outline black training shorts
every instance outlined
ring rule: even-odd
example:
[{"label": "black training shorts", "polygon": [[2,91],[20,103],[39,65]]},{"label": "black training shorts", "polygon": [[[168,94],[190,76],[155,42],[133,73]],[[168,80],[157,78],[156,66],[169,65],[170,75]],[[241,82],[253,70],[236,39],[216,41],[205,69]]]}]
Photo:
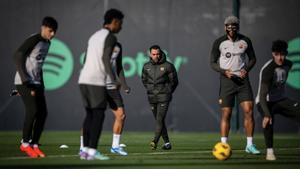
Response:
[{"label": "black training shorts", "polygon": [[116,110],[119,107],[124,107],[123,100],[119,90],[118,89],[114,89],[112,90],[107,90],[108,100],[109,105],[112,110]]},{"label": "black training shorts", "polygon": [[234,107],[235,103],[235,98],[236,98],[238,103],[240,103],[246,101],[253,101],[253,94],[250,82],[249,81],[248,77],[244,79],[243,79],[236,77],[235,77],[231,79],[228,78],[223,75],[221,75],[220,80],[219,103],[221,107]]},{"label": "black training shorts", "polygon": [[107,102],[107,98],[106,87],[102,86],[98,86],[90,85],[80,84],[80,89],[83,102],[83,103],[86,108],[90,108],[93,109],[95,108],[106,109]]}]

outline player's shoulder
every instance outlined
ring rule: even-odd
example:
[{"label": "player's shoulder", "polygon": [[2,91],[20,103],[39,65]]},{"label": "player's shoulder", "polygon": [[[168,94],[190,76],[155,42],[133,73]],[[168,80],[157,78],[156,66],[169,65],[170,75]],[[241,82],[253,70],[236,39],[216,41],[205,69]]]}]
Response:
[{"label": "player's shoulder", "polygon": [[43,39],[40,33],[36,33],[32,34],[25,40],[30,41],[45,41],[47,40]]},{"label": "player's shoulder", "polygon": [[273,59],[271,59],[266,62],[265,63],[262,67],[261,70],[263,73],[264,74],[268,74],[269,72],[273,72],[275,68],[275,65]]},{"label": "player's shoulder", "polygon": [[286,58],[285,63],[286,65],[290,67],[292,67],[293,63],[293,62],[287,59]]},{"label": "player's shoulder", "polygon": [[238,38],[241,40],[243,40],[247,42],[247,43],[251,43],[251,39],[247,36],[243,34],[238,34]]},{"label": "player's shoulder", "polygon": [[23,47],[26,46],[27,49],[29,46],[29,48],[33,47],[40,42],[45,42],[50,44],[50,41],[43,38],[42,37],[40,33],[34,33],[36,34],[31,34],[30,36],[26,38],[24,42],[23,42],[21,46],[18,50],[19,50]]},{"label": "player's shoulder", "polygon": [[224,35],[220,37],[215,40],[214,43],[215,45],[220,44],[225,41],[229,39],[228,38],[226,35]]},{"label": "player's shoulder", "polygon": [[116,46],[120,48],[122,48],[122,44],[120,42],[116,42]]}]

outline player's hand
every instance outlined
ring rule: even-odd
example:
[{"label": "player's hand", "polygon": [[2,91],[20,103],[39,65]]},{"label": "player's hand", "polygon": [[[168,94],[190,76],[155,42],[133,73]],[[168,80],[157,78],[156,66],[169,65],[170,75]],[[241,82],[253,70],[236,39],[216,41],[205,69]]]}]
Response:
[{"label": "player's hand", "polygon": [[20,96],[20,94],[17,89],[13,89],[10,94],[10,96]]},{"label": "player's hand", "polygon": [[35,90],[31,90],[31,94],[30,92],[31,96],[35,96],[36,94]]},{"label": "player's hand", "polygon": [[244,69],[241,69],[240,74],[240,78],[244,79],[247,75],[248,72]]},{"label": "player's hand", "polygon": [[265,116],[263,119],[262,123],[262,127],[265,128],[266,128],[267,125],[271,125],[272,123],[272,118],[270,117]]},{"label": "player's hand", "polygon": [[124,89],[124,91],[127,95],[128,94],[131,92],[131,88],[129,87],[128,87]]},{"label": "player's hand", "polygon": [[232,71],[230,70],[225,70],[225,73],[224,73],[226,77],[230,79],[233,75]]}]

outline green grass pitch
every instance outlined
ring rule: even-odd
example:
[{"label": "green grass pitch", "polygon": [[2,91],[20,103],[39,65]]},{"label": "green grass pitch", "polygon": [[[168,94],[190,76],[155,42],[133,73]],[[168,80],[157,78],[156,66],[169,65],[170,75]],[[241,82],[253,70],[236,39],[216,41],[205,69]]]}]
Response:
[{"label": "green grass pitch", "polygon": [[[254,140],[258,148],[262,151],[262,155],[251,155],[244,152],[246,140],[244,134],[230,134],[230,138],[229,142],[233,150],[231,158],[225,161],[218,161],[212,156],[211,151],[214,144],[219,141],[219,133],[202,133],[174,132],[170,133],[170,137],[173,147],[170,151],[160,150],[161,142],[157,150],[151,150],[149,146],[153,132],[123,132],[122,142],[127,145],[126,149],[130,155],[126,156],[120,156],[109,153],[112,136],[111,132],[103,132],[98,148],[103,153],[108,155],[112,159],[107,161],[92,161],[80,160],[78,155],[79,145],[79,131],[45,131],[41,140],[41,148],[47,154],[47,158],[33,159],[28,158],[19,151],[19,145],[21,132],[8,132],[0,131],[0,168],[37,168],[41,169],[54,168],[77,168],[106,168],[110,169],[115,168],[143,168],[148,169],[152,168],[159,169],[165,168],[174,169],[182,169],[195,168],[208,169],[212,168],[221,169],[225,168],[232,169],[240,168],[245,169],[271,168],[276,169],[282,168],[287,169],[291,168],[296,169],[300,167],[300,134],[275,134],[275,150],[277,161],[270,162],[265,160],[264,141],[262,134],[256,134]],[[70,147],[66,149],[60,149],[59,146],[65,144]]]}]

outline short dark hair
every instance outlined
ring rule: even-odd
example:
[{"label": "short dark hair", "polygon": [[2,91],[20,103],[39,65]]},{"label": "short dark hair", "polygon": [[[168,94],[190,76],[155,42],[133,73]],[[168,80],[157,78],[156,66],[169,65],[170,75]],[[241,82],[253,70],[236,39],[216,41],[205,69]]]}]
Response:
[{"label": "short dark hair", "polygon": [[272,52],[278,52],[286,54],[288,53],[288,45],[286,41],[282,40],[275,40],[277,41],[273,41],[272,46]]},{"label": "short dark hair", "polygon": [[42,26],[45,26],[51,28],[56,32],[58,28],[58,24],[56,20],[52,17],[48,16],[44,17],[42,22]]},{"label": "short dark hair", "polygon": [[149,52],[151,52],[152,48],[153,49],[161,51],[161,49],[159,45],[153,45],[149,48]]},{"label": "short dark hair", "polygon": [[116,9],[110,9],[107,11],[106,12],[104,16],[104,26],[105,24],[109,24],[111,23],[113,19],[117,19],[122,20],[124,17],[124,15],[120,10]]}]

